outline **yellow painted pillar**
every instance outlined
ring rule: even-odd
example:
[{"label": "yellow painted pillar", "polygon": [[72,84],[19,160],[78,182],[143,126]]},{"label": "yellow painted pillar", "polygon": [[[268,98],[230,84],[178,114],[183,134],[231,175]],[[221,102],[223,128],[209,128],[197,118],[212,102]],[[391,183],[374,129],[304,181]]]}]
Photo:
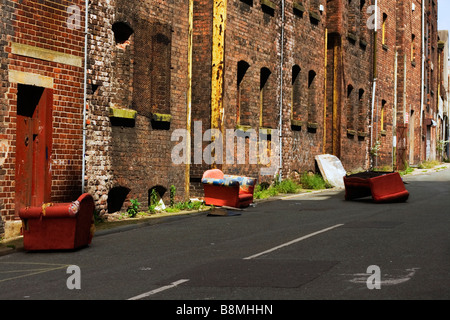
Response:
[{"label": "yellow painted pillar", "polygon": [[188,43],[188,84],[187,95],[186,128],[187,133],[186,136],[186,151],[185,174],[185,197],[187,201],[190,197],[190,173],[191,151],[191,114],[192,92],[192,74],[193,40],[193,23],[194,19],[193,14],[194,0],[189,0],[189,20]]},{"label": "yellow painted pillar", "polygon": [[[224,109],[223,105],[224,89],[224,66],[225,58],[224,54],[225,38],[225,28],[227,13],[227,0],[214,0],[213,7],[212,56],[212,72],[211,95],[211,129],[219,129],[223,134],[223,125]],[[214,163],[211,167],[216,167]],[[214,136],[212,136],[212,140],[214,140]]]},{"label": "yellow painted pillar", "polygon": [[337,155],[337,147],[338,141],[337,128],[338,122],[337,124],[338,100],[339,95],[338,78],[338,54],[339,49],[336,43],[333,50],[333,60],[334,66],[333,73],[333,94],[332,129],[332,147],[333,155]]},{"label": "yellow painted pillar", "polygon": [[224,85],[224,65],[225,59],[224,55],[225,35],[225,27],[227,11],[227,0],[214,0],[213,15],[213,26],[212,49],[212,76],[211,109],[211,128],[222,129],[221,119],[222,119],[224,111],[223,103]]}]

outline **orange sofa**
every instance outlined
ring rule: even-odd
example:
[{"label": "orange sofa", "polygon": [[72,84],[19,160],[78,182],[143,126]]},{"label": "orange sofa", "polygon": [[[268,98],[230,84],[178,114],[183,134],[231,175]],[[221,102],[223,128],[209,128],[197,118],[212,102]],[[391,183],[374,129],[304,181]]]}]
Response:
[{"label": "orange sofa", "polygon": [[234,208],[241,208],[249,206],[253,201],[253,194],[257,179],[248,177],[224,174],[220,169],[212,169],[204,172],[202,179],[203,189],[204,187],[204,200],[207,205],[236,207]]},{"label": "orange sofa", "polygon": [[389,202],[405,202],[409,197],[409,193],[406,189],[402,180],[398,172],[389,173],[371,172],[365,172],[344,177],[345,193],[345,200],[351,200],[371,196],[374,202],[378,203]]},{"label": "orange sofa", "polygon": [[86,246],[91,243],[94,231],[93,216],[95,207],[93,198],[90,194],[86,193],[79,197],[76,201],[69,203],[45,204],[40,207],[27,207],[20,210],[19,215],[22,221],[23,244],[25,250],[54,250],[75,249]]}]

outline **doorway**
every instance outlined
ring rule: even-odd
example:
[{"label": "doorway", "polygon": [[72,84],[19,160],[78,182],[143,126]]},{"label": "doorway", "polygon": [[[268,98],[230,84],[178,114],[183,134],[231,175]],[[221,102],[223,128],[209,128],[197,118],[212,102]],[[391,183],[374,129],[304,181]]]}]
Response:
[{"label": "doorway", "polygon": [[18,84],[17,101],[16,151],[15,176],[15,210],[17,216],[20,208],[31,206],[39,206],[46,202],[50,202],[51,184],[51,165],[52,143],[52,118],[53,90],[46,88],[28,85]]},{"label": "doorway", "polygon": [[427,161],[430,160],[431,152],[431,126],[427,125],[426,128],[426,156],[425,158]]}]

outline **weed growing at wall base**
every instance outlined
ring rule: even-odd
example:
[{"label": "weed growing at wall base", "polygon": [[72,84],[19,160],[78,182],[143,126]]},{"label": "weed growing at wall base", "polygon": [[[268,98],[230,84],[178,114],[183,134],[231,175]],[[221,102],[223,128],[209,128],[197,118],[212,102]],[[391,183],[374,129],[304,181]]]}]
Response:
[{"label": "weed growing at wall base", "polygon": [[329,188],[331,187],[322,177],[320,174],[310,174],[306,172],[302,175],[300,184],[290,179],[282,180],[280,183],[276,177],[274,183],[270,186],[266,184],[259,184],[255,187],[254,196],[255,199],[263,199],[279,195],[280,194],[294,194],[298,192],[302,189],[310,189],[317,190]]}]

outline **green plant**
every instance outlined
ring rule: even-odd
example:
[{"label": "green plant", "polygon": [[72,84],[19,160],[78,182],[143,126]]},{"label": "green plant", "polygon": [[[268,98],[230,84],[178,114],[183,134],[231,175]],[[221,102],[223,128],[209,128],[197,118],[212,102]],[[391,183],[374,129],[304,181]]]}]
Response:
[{"label": "green plant", "polygon": [[301,185],[299,185],[294,181],[290,179],[286,179],[286,180],[281,181],[276,187],[279,193],[296,193],[301,187]]},{"label": "green plant", "polygon": [[301,178],[301,183],[304,189],[312,189],[316,190],[329,188],[331,187],[329,183],[325,181],[321,175],[317,173],[315,174],[310,174],[306,172],[304,172]]},{"label": "green plant", "polygon": [[155,189],[152,189],[151,193],[150,194],[150,203],[148,209],[148,210],[151,214],[156,213],[156,208],[158,204],[158,200],[159,198],[158,194]]},{"label": "green plant", "polygon": [[449,140],[438,140],[436,143],[436,150],[439,155],[441,155],[445,148],[445,147],[449,142]]},{"label": "green plant", "polygon": [[378,151],[380,150],[381,146],[381,142],[378,140],[376,140],[375,144],[371,147],[370,152],[370,153],[373,157],[377,157],[378,155]]},{"label": "green plant", "polygon": [[135,217],[137,215],[140,204],[137,199],[130,199],[131,205],[128,207],[127,212],[130,217]]},{"label": "green plant", "polygon": [[419,164],[418,167],[420,169],[430,169],[440,164],[440,162],[436,160],[432,160],[430,161],[425,161]]},{"label": "green plant", "polygon": [[403,171],[399,171],[399,174],[402,176],[410,173],[414,171],[414,169],[410,167],[408,163],[405,160],[405,169]]},{"label": "green plant", "polygon": [[174,205],[176,191],[176,187],[173,185],[171,185],[170,188],[170,207],[173,207]]},{"label": "green plant", "polygon": [[290,179],[279,181],[276,177],[273,184],[270,187],[267,183],[263,183],[259,184],[255,187],[254,194],[254,199],[264,199],[273,196],[275,196],[281,193],[294,193],[298,192],[301,186],[294,181]]},{"label": "green plant", "polygon": [[94,220],[94,224],[97,225],[101,223],[102,221],[103,223],[103,219],[100,215],[98,210],[96,209],[94,209],[94,215],[93,213]]},{"label": "green plant", "polygon": [[254,198],[257,199],[264,199],[269,197],[278,195],[279,192],[275,186],[270,186],[268,188],[265,184],[260,184],[256,186],[254,192]]},{"label": "green plant", "polygon": [[195,201],[187,200],[189,201],[174,203],[174,205],[165,209],[165,211],[170,213],[182,211],[187,210],[199,210],[203,208],[203,202],[201,201]]},{"label": "green plant", "polygon": [[150,196],[150,203],[151,205],[155,205],[155,207],[158,203],[158,195],[155,189],[152,189]]}]

